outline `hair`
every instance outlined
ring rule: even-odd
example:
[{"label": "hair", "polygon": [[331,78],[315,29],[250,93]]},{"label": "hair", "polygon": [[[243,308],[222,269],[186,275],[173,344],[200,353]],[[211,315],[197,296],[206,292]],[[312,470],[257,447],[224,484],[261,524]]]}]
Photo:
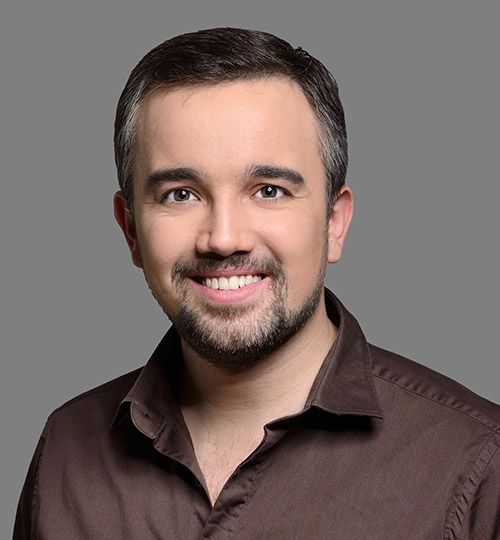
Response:
[{"label": "hair", "polygon": [[180,35],[167,40],[147,53],[132,71],[119,99],[116,112],[114,142],[116,163],[119,185],[131,211],[133,207],[133,181],[132,174],[137,122],[143,100],[157,89],[209,85],[244,79],[248,80],[276,76],[288,77],[300,86],[315,114],[319,124],[319,150],[326,173],[326,189],[328,212],[345,180],[348,158],[344,113],[335,79],[323,64],[300,47],[294,49],[287,41],[265,32],[235,28],[214,28]]}]

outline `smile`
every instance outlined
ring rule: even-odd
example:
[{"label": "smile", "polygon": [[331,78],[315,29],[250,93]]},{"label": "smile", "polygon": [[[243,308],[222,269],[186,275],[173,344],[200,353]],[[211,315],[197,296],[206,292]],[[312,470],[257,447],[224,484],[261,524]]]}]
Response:
[{"label": "smile", "polygon": [[233,276],[223,277],[225,276],[217,277],[201,277],[195,278],[196,281],[208,288],[216,290],[234,290],[242,288],[262,280],[263,276],[260,274],[249,274],[247,275]]}]

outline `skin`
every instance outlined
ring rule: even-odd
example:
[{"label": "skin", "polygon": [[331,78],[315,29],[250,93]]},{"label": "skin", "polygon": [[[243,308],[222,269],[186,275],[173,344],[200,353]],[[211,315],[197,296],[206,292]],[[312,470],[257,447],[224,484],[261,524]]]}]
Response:
[{"label": "skin", "polygon": [[[186,302],[219,340],[249,339],[268,319],[277,300],[277,286],[282,287],[281,301],[287,313],[297,313],[322,283],[326,264],[338,262],[353,213],[352,191],[344,185],[327,217],[325,173],[319,150],[317,121],[306,97],[294,82],[282,77],[156,91],[144,101],[139,119],[134,167],[134,213],[129,213],[122,193],[115,194],[115,215],[129,246],[134,264],[143,269],[149,288],[174,323]],[[263,424],[275,418],[301,410],[317,372],[338,331],[328,319],[322,294],[307,322],[291,337],[262,361],[249,362],[243,369],[230,370],[225,363],[209,362],[182,337],[185,371],[180,397],[183,412],[211,493],[216,495],[233,467],[261,440]],[[210,260],[206,274],[215,275],[221,267],[227,273],[256,273],[266,269],[266,260],[280,269],[279,277],[271,273],[252,286],[234,291],[209,291],[187,273],[174,273],[180,263],[200,272],[200,261]],[[268,174],[248,174],[258,165],[286,168],[299,174],[303,180],[300,184],[285,177],[270,178]],[[196,172],[196,177],[175,177],[148,187],[147,178],[167,169],[183,167]],[[244,426],[238,447],[225,447],[224,468],[208,459],[215,447],[220,450],[229,436],[234,441],[238,426]]]}]

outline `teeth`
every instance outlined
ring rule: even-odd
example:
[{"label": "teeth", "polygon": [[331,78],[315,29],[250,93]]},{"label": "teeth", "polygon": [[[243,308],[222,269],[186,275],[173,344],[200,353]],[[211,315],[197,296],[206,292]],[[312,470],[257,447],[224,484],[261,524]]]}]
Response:
[{"label": "teeth", "polygon": [[222,277],[218,279],[218,288],[221,290],[228,290],[229,288],[229,283],[227,279],[228,278]]},{"label": "teeth", "polygon": [[229,278],[229,289],[234,290],[239,288],[239,277],[233,276]]},{"label": "teeth", "polygon": [[219,290],[234,290],[245,287],[245,286],[256,282],[261,280],[263,278],[259,275],[247,275],[245,276],[232,276],[228,278],[224,277],[216,278],[215,277],[209,278],[202,278],[202,284],[209,288]]}]

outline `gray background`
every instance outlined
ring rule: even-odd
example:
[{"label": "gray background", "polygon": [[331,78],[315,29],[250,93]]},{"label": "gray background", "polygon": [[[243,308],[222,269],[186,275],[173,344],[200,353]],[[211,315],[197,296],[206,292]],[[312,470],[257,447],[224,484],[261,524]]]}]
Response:
[{"label": "gray background", "polygon": [[116,188],[112,143],[112,125],[116,101],[131,68],[152,46],[175,34],[212,26],[231,25],[269,30],[310,51],[327,65],[338,80],[346,112],[350,146],[349,183],[355,191],[356,210],[343,261],[330,269],[328,283],[361,323],[370,342],[397,351],[454,378],[493,401],[500,401],[498,350],[500,290],[498,283],[500,217],[496,210],[500,199],[498,170],[499,140],[499,2],[430,1],[258,2],[211,1],[174,3],[168,2],[22,0],[2,6],[0,13],[1,94],[0,109],[1,195],[0,199],[1,299],[1,524],[10,531],[18,495],[37,439],[48,414],[70,397],[144,363],[168,324],[144,284],[142,275],[130,262],[126,245],[112,217],[112,196]]}]

